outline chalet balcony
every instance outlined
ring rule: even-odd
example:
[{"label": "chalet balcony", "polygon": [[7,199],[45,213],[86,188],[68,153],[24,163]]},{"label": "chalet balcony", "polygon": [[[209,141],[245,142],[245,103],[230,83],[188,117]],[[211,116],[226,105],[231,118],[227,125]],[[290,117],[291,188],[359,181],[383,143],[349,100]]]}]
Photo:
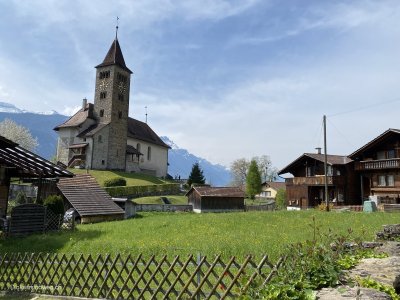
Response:
[{"label": "chalet balcony", "polygon": [[[322,176],[302,177],[286,178],[286,184],[289,185],[299,185],[318,186],[325,185],[325,176],[321,175]],[[339,185],[344,183],[344,178],[341,176],[327,176],[327,184],[330,185]]]},{"label": "chalet balcony", "polygon": [[356,162],[355,165],[355,171],[376,170],[391,169],[400,168],[400,158],[395,158],[393,159],[374,160],[368,161],[364,161]]}]

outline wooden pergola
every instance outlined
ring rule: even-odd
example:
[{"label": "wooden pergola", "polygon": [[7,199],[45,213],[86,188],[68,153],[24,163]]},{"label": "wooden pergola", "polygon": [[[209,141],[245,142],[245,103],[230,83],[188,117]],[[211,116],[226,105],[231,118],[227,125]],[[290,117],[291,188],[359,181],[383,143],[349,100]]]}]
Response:
[{"label": "wooden pergola", "polygon": [[61,177],[73,177],[74,174],[59,166],[41,157],[36,154],[21,147],[18,144],[7,139],[0,135],[0,217],[4,217],[7,211],[8,203],[8,196],[10,183],[10,179],[14,177],[21,178],[28,178],[36,180],[38,183],[38,197],[40,197],[40,192],[42,184],[42,180],[51,179],[57,179]]}]

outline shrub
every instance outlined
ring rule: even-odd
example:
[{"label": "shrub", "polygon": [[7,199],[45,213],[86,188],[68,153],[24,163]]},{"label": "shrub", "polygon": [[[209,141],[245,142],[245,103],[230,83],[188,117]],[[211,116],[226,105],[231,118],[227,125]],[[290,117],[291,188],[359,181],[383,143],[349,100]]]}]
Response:
[{"label": "shrub", "polygon": [[126,179],[122,177],[116,177],[104,181],[104,186],[107,187],[124,186],[126,186]]},{"label": "shrub", "polygon": [[63,199],[61,196],[55,195],[49,195],[44,201],[44,206],[45,206],[56,214],[64,214],[64,206]]},{"label": "shrub", "polygon": [[27,198],[25,193],[21,191],[19,191],[16,197],[15,201],[17,205],[19,205],[26,204],[27,202]]}]

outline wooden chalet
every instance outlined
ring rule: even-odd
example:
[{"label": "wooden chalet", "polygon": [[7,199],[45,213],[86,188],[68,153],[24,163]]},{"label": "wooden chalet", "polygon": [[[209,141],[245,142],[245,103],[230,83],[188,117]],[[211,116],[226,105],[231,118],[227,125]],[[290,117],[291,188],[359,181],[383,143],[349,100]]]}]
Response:
[{"label": "wooden chalet", "polygon": [[244,197],[245,197],[244,193],[240,188],[234,187],[218,187],[200,186],[193,187],[185,194],[188,198],[188,203],[193,206],[193,211],[198,213],[203,212],[221,212],[240,211],[244,211]]},{"label": "wooden chalet", "polygon": [[43,192],[42,183],[45,181],[55,181],[63,177],[73,177],[73,174],[63,168],[58,166],[43,158],[19,146],[18,144],[0,136],[0,218],[4,218],[7,213],[10,182],[10,178],[29,178],[35,181],[38,185],[38,189],[37,198],[43,198]]},{"label": "wooden chalet", "polygon": [[359,190],[361,194],[361,198],[365,199],[371,196],[377,198],[378,202],[390,204],[400,203],[400,129],[389,129],[348,156],[354,161],[354,169],[359,179]]},{"label": "wooden chalet", "polygon": [[[324,156],[319,149],[318,153],[305,153],[280,171],[279,175],[290,173],[294,177],[290,178],[286,178],[286,191],[287,205],[299,207],[303,208],[314,207],[325,201],[325,195]],[[356,179],[353,170],[352,160],[348,156],[332,155],[327,155],[327,180],[329,201],[335,202],[338,204],[351,204],[356,199],[354,189],[354,183]]]}]

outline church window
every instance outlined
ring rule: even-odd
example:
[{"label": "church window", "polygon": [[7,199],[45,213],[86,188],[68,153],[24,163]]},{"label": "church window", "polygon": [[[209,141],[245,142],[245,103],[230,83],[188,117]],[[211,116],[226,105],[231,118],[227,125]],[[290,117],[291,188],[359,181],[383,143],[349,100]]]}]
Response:
[{"label": "church window", "polygon": [[118,100],[123,101],[124,101],[124,97],[123,94],[118,94]]},{"label": "church window", "polygon": [[102,143],[102,137],[100,134],[98,137],[98,142],[101,143]]},{"label": "church window", "polygon": [[138,152],[141,152],[141,147],[140,143],[137,143],[137,147],[136,148]]},{"label": "church window", "polygon": [[104,109],[101,109],[100,112],[100,117],[103,117],[104,115]]},{"label": "church window", "polygon": [[99,79],[109,78],[110,76],[110,71],[102,71],[104,72],[100,72],[99,75]]},{"label": "church window", "polygon": [[151,148],[152,147],[148,146],[147,156],[147,160],[150,161],[151,159]]},{"label": "church window", "polygon": [[122,112],[120,110],[118,113],[118,118],[121,119],[122,117]]},{"label": "church window", "polygon": [[100,95],[100,99],[105,99],[107,95],[107,92],[105,91],[103,92],[101,92]]},{"label": "church window", "polygon": [[102,159],[101,164],[104,165],[105,163],[104,159],[103,161]]},{"label": "church window", "polygon": [[125,83],[127,82],[127,78],[126,76],[121,74],[122,73],[117,73],[117,80],[120,81],[124,82]]}]

